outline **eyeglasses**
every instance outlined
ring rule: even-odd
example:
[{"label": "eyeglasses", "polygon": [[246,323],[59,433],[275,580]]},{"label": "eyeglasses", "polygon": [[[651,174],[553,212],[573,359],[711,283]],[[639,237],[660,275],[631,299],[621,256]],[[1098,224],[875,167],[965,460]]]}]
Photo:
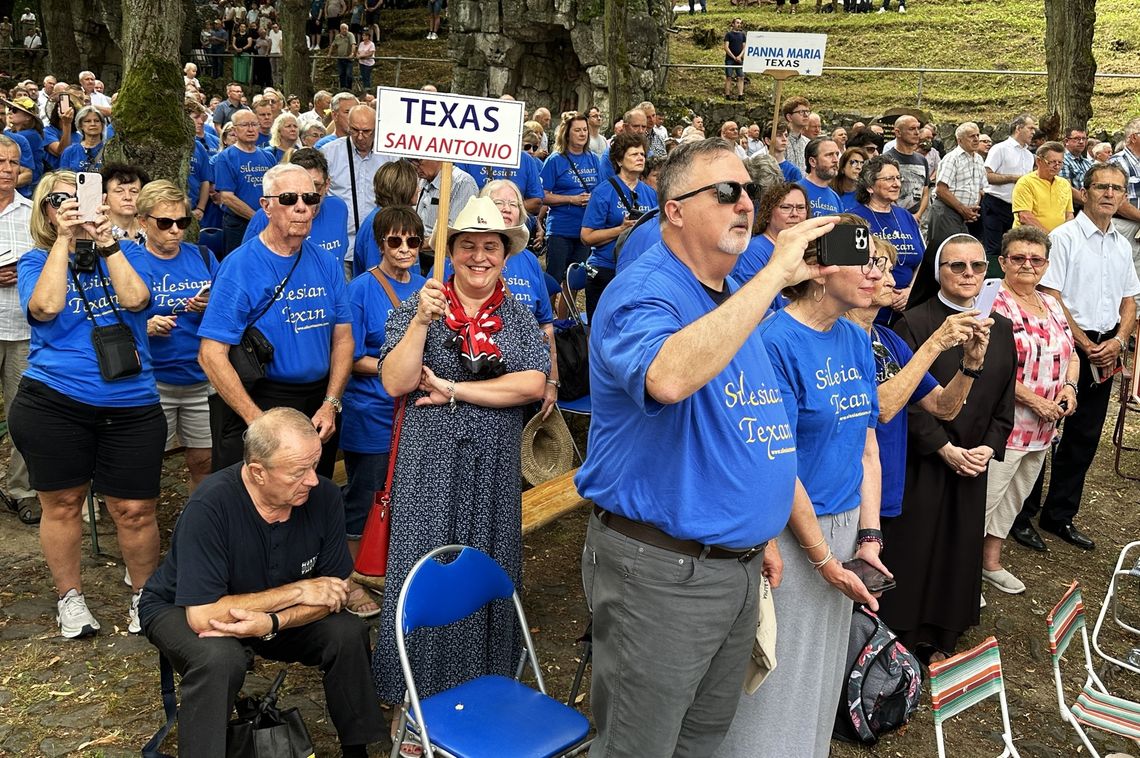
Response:
[{"label": "eyeglasses", "polygon": [[806,213],[808,205],[803,204],[782,204],[775,207],[783,213],[788,214],[793,212],[800,213]]},{"label": "eyeglasses", "polygon": [[248,121],[243,123],[231,122],[235,129],[255,128],[259,127],[258,121]]},{"label": "eyeglasses", "polygon": [[1048,259],[1040,256],[1027,256],[1023,254],[1012,254],[1014,255],[1004,256],[1008,262],[1014,266],[1019,268],[1023,266],[1027,263],[1034,269],[1039,269],[1048,263]]},{"label": "eyeglasses", "polygon": [[1043,164],[1051,168],[1058,169],[1063,166],[1063,160],[1050,161],[1043,158],[1038,158]]},{"label": "eyeglasses", "polygon": [[521,210],[522,206],[517,200],[510,200],[494,199],[493,201],[496,207],[501,210],[508,207]]},{"label": "eyeglasses", "polygon": [[349,132],[354,136],[364,136],[373,134],[375,130],[374,129],[368,129],[354,128],[350,127]]},{"label": "eyeglasses", "polygon": [[264,195],[266,199],[274,198],[278,199],[279,203],[284,206],[292,206],[296,204],[299,199],[307,206],[317,206],[321,201],[321,195],[317,192],[307,192],[303,193],[289,192],[273,195]]},{"label": "eyeglasses", "polygon": [[798,110],[791,111],[789,115],[807,115],[811,113],[810,109],[796,109]]},{"label": "eyeglasses", "polygon": [[942,262],[939,265],[948,267],[952,273],[959,275],[965,273],[968,267],[976,274],[984,274],[988,268],[988,262],[984,260],[976,260],[968,263],[964,261]]},{"label": "eyeglasses", "polygon": [[385,239],[386,246],[390,249],[399,249],[402,245],[406,245],[409,249],[414,250],[419,249],[422,243],[422,238],[414,235],[408,236],[392,235],[388,235]]},{"label": "eyeglasses", "polygon": [[886,256],[875,256],[869,258],[867,264],[861,265],[861,270],[864,275],[870,274],[873,269],[877,269],[883,273],[887,272],[889,264],[889,258]]},{"label": "eyeglasses", "polygon": [[530,152],[537,151],[539,145],[530,143],[523,143],[521,148],[525,151]]},{"label": "eyeglasses", "polygon": [[891,183],[896,182],[901,182],[901,175],[894,175],[892,176],[880,176],[875,179],[875,181],[879,181]]},{"label": "eyeglasses", "polygon": [[177,225],[178,229],[183,230],[188,228],[192,221],[191,216],[186,216],[176,219],[164,217],[156,217],[148,214],[147,218],[153,220],[158,228],[163,231],[169,230],[173,225]]},{"label": "eyeglasses", "polygon": [[678,196],[674,200],[679,201],[693,197],[710,189],[715,190],[718,204],[736,204],[744,191],[754,203],[758,202],[762,191],[760,185],[753,182],[742,183],[734,181],[723,181],[704,186]]},{"label": "eyeglasses", "polygon": [[853,159],[849,160],[847,165],[852,166],[860,167],[864,165],[865,161],[861,160]]},{"label": "eyeglasses", "polygon": [[1065,139],[1067,140],[1065,141],[1084,142],[1088,140],[1087,136],[1071,136]]},{"label": "eyeglasses", "polygon": [[1107,192],[1111,191],[1117,193],[1121,193],[1125,192],[1125,187],[1119,184],[1105,183],[1094,183],[1089,185],[1089,189],[1094,189],[1103,192]]},{"label": "eyeglasses", "polygon": [[51,192],[44,199],[44,201],[57,211],[65,201],[78,198],[75,194],[60,192]]}]

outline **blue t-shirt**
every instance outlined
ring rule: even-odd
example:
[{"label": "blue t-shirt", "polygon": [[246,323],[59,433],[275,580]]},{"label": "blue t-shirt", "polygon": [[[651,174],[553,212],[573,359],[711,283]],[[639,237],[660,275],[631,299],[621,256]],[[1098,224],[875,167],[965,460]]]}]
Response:
[{"label": "blue t-shirt", "polygon": [[[379,376],[352,373],[343,396],[344,412],[340,418],[341,429],[340,446],[342,450],[368,454],[388,453],[390,449],[394,407],[393,399],[386,391]],[[354,362],[366,356],[379,357],[385,338],[385,325],[394,307],[380,283],[370,273],[353,280],[347,287],[354,342]],[[417,272],[413,266],[408,283],[401,283],[380,272],[386,278],[401,302],[421,289],[426,279]]]},{"label": "blue t-shirt", "polygon": [[803,180],[803,174],[797,166],[788,160],[784,160],[779,166],[786,182],[798,183]]},{"label": "blue t-shirt", "polygon": [[[44,172],[44,141],[42,136],[34,129],[26,129],[19,132],[19,136],[24,139],[27,143],[31,152],[31,157],[32,163],[31,168],[33,173],[32,186],[37,185]],[[14,133],[10,130],[6,130],[4,133],[11,137]]]},{"label": "blue t-shirt", "polygon": [[334,132],[333,134],[329,134],[319,139],[313,146],[316,149],[321,149],[324,145],[329,143],[339,138]]},{"label": "blue t-shirt", "polygon": [[[68,275],[66,302],[62,311],[49,321],[39,322],[28,311],[29,303],[48,257],[46,249],[34,248],[20,257],[17,267],[20,302],[31,326],[30,348],[25,376],[39,381],[75,401],[89,405],[111,407],[138,407],[159,402],[147,339],[145,311],[132,312],[120,306],[104,260],[97,263],[102,278],[95,273],[77,274],[98,326],[116,325],[115,308],[132,333],[142,366],[140,374],[108,382],[101,377],[91,335],[93,328],[74,280]],[[124,247],[124,254],[137,273],[145,263],[137,250]],[[106,291],[102,288],[101,279],[106,280]]]},{"label": "blue t-shirt", "polygon": [[3,134],[14,140],[19,145],[21,153],[20,160],[20,166],[33,172],[33,180],[24,186],[17,188],[17,192],[30,199],[34,191],[38,178],[35,172],[33,153],[29,144],[25,136],[7,129],[4,129]]},{"label": "blue t-shirt", "polygon": [[[256,141],[256,147],[264,149],[272,153],[275,148],[269,148],[269,143],[272,135],[267,134],[263,134],[259,132]],[[279,159],[279,156],[273,156]]]},{"label": "blue t-shirt", "polygon": [[265,370],[268,379],[286,383],[305,383],[317,381],[329,374],[330,354],[335,325],[351,323],[343,269],[333,258],[308,241],[302,244],[301,257],[292,273],[294,256],[285,257],[270,251],[257,237],[244,243],[226,256],[215,276],[211,299],[199,329],[199,336],[230,345],[237,345],[244,331],[265,306],[279,284],[288,276],[288,282],[274,303],[255,324],[275,347],[274,357]]},{"label": "blue t-shirt", "polygon": [[[620,225],[631,210],[644,214],[658,205],[657,194],[652,188],[639,180],[633,192],[619,179],[615,178],[618,190],[610,180],[603,180],[592,194],[582,221],[582,227],[596,230],[609,229]],[[615,269],[613,251],[617,238],[606,243],[592,248],[588,264],[611,270]]]},{"label": "blue t-shirt", "polygon": [[188,197],[192,209],[198,205],[200,189],[203,182],[213,182],[213,167],[208,149],[199,141],[195,140],[190,162],[187,180]]},{"label": "blue t-shirt", "polygon": [[205,124],[203,137],[196,137],[196,142],[202,143],[211,154],[217,152],[220,144],[220,141],[212,122],[209,121]]},{"label": "blue t-shirt", "polygon": [[150,306],[146,312],[147,318],[157,315],[174,316],[177,322],[168,336],[149,337],[155,380],[171,385],[186,386],[206,381],[206,376],[198,362],[199,337],[197,332],[204,314],[186,311],[186,303],[206,284],[211,282],[219,264],[210,252],[204,257],[198,245],[183,242],[177,255],[170,260],[161,258],[133,243],[121,243],[124,248],[129,244],[138,251],[142,260],[138,271],[151,290]]},{"label": "blue t-shirt", "polygon": [[[328,192],[324,197],[313,220],[311,230],[307,241],[315,244],[343,265],[344,256],[348,248],[347,230],[348,218],[348,210],[346,202]],[[243,238],[243,243],[247,242],[267,227],[268,220],[263,208],[258,208],[246,228]]]},{"label": "blue t-shirt", "polygon": [[[575,196],[590,193],[598,185],[600,173],[598,157],[587,150],[580,155],[552,153],[544,164],[540,175],[544,191],[563,196]],[[547,218],[546,235],[579,238],[585,207],[566,204],[550,206]]]},{"label": "blue t-shirt", "polygon": [[842,208],[844,212],[850,212],[859,205],[855,198],[855,191],[853,190],[839,195]]},{"label": "blue t-shirt", "polygon": [[[764,234],[753,236],[745,250],[739,257],[730,275],[741,286],[748,282],[758,272],[767,265],[774,250],[774,243]],[[778,292],[768,310],[778,310],[786,307],[788,300]]]},{"label": "blue t-shirt", "polygon": [[812,209],[811,213],[812,217],[834,215],[842,212],[841,202],[838,195],[829,187],[820,187],[805,179],[795,183],[805,191]]},{"label": "blue t-shirt", "polygon": [[620,273],[629,267],[645,252],[663,241],[660,223],[659,212],[653,212],[645,217],[630,231],[617,257],[616,271]]},{"label": "blue t-shirt", "polygon": [[909,286],[925,252],[925,246],[917,223],[911,213],[893,205],[888,213],[875,212],[866,205],[858,204],[851,208],[850,212],[865,219],[869,222],[871,234],[884,238],[893,243],[898,253],[898,259],[892,270],[896,288],[900,289]]},{"label": "blue t-shirt", "polygon": [[[59,156],[53,155],[46,147],[60,141],[62,136],[60,131],[57,127],[47,124],[44,128],[43,140],[44,150],[44,162],[49,170],[55,170],[60,168],[60,163],[62,156],[62,150]],[[77,139],[78,135],[72,134],[73,140]]]},{"label": "blue t-shirt", "polygon": [[[590,453],[574,480],[579,492],[605,509],[654,526],[674,537],[743,550],[775,537],[785,527],[791,510],[796,472],[796,447],[774,371],[758,332],[753,332],[718,376],[683,401],[665,406],[652,398],[645,389],[648,369],[667,339],[717,307],[695,276],[663,243],[645,252],[626,272],[617,276],[603,293],[591,324],[590,363],[592,414],[588,440]],[[726,279],[726,288],[735,292],[736,284]]]},{"label": "blue t-shirt", "polygon": [[875,365],[868,335],[852,322],[840,318],[827,332],[818,331],[799,322],[784,309],[761,323],[758,329],[772,362],[798,452],[798,474],[819,516],[842,513],[860,506],[860,488],[863,476],[862,459],[868,428],[875,428],[878,415],[878,400],[875,380]]},{"label": "blue t-shirt", "polygon": [[[258,149],[248,153],[241,150],[234,144],[219,153],[214,165],[215,187],[218,192],[231,192],[255,211],[259,208],[262,191],[262,179],[266,171],[276,165],[276,160],[264,150]],[[223,208],[223,214],[233,215],[229,208]]]},{"label": "blue t-shirt", "polygon": [[[888,422],[879,424],[876,430],[882,474],[882,486],[880,516],[893,517],[900,514],[904,491],[908,419],[907,409],[903,408]],[[872,329],[873,338],[883,345],[893,362],[900,367],[904,366],[913,358],[913,353],[905,341],[888,328],[876,325]],[[927,371],[908,401],[912,405],[919,402],[938,386],[937,380]],[[875,355],[877,385],[890,378],[885,371],[888,360]]]},{"label": "blue t-shirt", "polygon": [[[509,256],[504,263],[501,276],[514,299],[528,308],[540,325],[553,323],[553,311],[545,274],[536,256],[529,250],[524,249],[519,253]],[[445,261],[444,272],[445,280],[449,280],[455,271],[449,256]]]},{"label": "blue t-shirt", "polygon": [[368,269],[379,264],[381,253],[375,235],[373,226],[376,215],[383,209],[376,207],[362,220],[353,243],[353,250],[354,256],[352,260],[354,278],[359,276]]},{"label": "blue t-shirt", "polygon": [[543,198],[543,186],[540,177],[542,163],[531,155],[524,152],[518,169],[475,165],[476,164],[458,163],[454,165],[471,175],[480,190],[489,180],[509,180],[516,184],[525,199]]},{"label": "blue t-shirt", "polygon": [[93,148],[84,147],[81,142],[74,142],[61,153],[58,168],[78,172],[97,172],[101,170],[103,162],[102,152],[106,143],[101,142]]}]

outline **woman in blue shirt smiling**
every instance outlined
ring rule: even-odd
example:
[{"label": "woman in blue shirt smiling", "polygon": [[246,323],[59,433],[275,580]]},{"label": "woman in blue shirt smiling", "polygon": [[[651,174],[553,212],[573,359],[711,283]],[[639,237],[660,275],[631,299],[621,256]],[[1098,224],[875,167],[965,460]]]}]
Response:
[{"label": "woman in blue shirt smiling", "polygon": [[[798,478],[811,501],[824,538],[796,549],[795,518],[780,536],[783,578],[773,595],[780,626],[776,654],[779,664],[756,694],[742,696],[734,721],[717,756],[812,756],[826,758],[845,672],[852,601],[815,576],[832,577],[836,572],[851,573],[838,564],[857,556],[887,574],[878,557],[882,539],[879,529],[880,473],[875,429],[878,413],[874,361],[866,332],[841,317],[852,308],[869,306],[888,259],[872,256],[866,265],[834,267],[826,274],[783,290],[790,304],[758,326],[772,362],[796,442]],[[862,220],[844,213],[840,221],[866,227]],[[805,254],[805,260],[814,264],[817,252],[814,243]]]},{"label": "woman in blue shirt smiling", "polygon": [[600,175],[599,158],[587,149],[589,132],[586,116],[582,114],[572,114],[559,125],[555,142],[555,150],[544,163],[540,176],[544,190],[544,204],[549,206],[546,235],[548,240],[547,270],[557,281],[561,282],[570,263],[586,261],[590,248],[581,240],[583,217],[592,192],[597,187]]},{"label": "woman in blue shirt smiling", "polygon": [[94,223],[80,221],[75,173],[63,171],[46,174],[34,194],[30,231],[36,246],[18,261],[18,284],[21,304],[32,327],[28,366],[12,405],[9,421],[14,443],[27,462],[31,485],[39,495],[43,512],[40,528],[41,542],[58,596],[57,615],[62,637],[73,638],[95,635],[101,626],[85,605],[80,574],[81,510],[89,487],[103,495],[117,527],[119,545],[133,584],[128,630],[138,634],[138,593],[156,566],[160,544],[154,506],[159,491],[166,426],[155,385],[146,337],[145,312],[151,292],[136,270],[140,260],[122,249],[113,237],[106,205],[97,210]]}]

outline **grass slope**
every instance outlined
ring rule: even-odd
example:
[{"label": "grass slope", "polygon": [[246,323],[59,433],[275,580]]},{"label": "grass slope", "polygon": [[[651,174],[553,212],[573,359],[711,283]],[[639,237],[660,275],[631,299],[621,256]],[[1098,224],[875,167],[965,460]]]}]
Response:
[{"label": "grass slope", "polygon": [[[719,64],[724,60],[719,47],[704,50],[693,42],[693,28],[712,27],[722,36],[733,16],[741,15],[746,29],[829,34],[825,65],[1022,70],[1045,70],[1045,24],[1043,0],[912,0],[905,15],[893,11],[885,14],[815,14],[813,0],[802,0],[798,14],[776,14],[772,4],[743,8],[732,7],[726,0],[713,0],[706,15],[678,14],[670,51],[672,63]],[[969,117],[1000,124],[1022,109],[1040,114],[1046,103],[1046,77],[954,74],[924,74],[922,85],[922,107],[931,111],[938,121],[955,122]],[[785,85],[784,93],[808,96],[815,108],[842,113],[877,114],[893,106],[914,106],[917,102],[918,73],[826,72],[822,77],[793,80]],[[1135,0],[1099,0],[1094,52],[1101,72],[1140,73],[1140,20]],[[1093,128],[1115,131],[1140,111],[1140,80],[1097,79],[1093,101]],[[670,95],[704,93],[717,98],[723,91],[723,76],[719,70],[671,69],[666,88]],[[774,87],[766,77],[753,77],[746,99],[770,98]]]}]

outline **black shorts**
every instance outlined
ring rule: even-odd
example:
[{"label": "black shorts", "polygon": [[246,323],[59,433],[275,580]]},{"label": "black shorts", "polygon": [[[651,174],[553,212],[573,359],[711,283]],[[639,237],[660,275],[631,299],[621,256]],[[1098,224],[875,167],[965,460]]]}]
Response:
[{"label": "black shorts", "polygon": [[13,442],[26,461],[31,485],[37,491],[48,492],[72,488],[91,482],[93,490],[104,495],[126,499],[150,499],[159,496],[166,434],[166,421],[160,404],[122,408],[93,406],[78,402],[38,381],[25,377],[21,381],[9,414],[9,427]]}]

